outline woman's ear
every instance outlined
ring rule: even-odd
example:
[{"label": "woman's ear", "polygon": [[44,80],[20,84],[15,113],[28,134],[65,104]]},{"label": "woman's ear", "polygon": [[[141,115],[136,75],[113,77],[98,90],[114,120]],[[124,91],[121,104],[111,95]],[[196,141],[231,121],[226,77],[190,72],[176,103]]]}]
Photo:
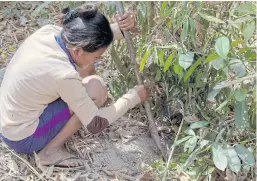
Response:
[{"label": "woman's ear", "polygon": [[76,55],[76,56],[80,57],[84,55],[85,53],[83,49],[81,48],[75,50],[76,52],[75,51]]},{"label": "woman's ear", "polygon": [[74,49],[70,51],[72,56],[72,57],[77,58],[75,57],[80,57],[81,56],[80,49]]}]

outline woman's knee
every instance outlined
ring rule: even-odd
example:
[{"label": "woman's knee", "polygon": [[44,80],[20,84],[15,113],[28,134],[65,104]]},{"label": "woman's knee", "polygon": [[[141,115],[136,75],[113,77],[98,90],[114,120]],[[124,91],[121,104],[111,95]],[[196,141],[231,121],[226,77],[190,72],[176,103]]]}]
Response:
[{"label": "woman's knee", "polygon": [[82,80],[83,86],[85,87],[88,94],[90,98],[94,101],[97,106],[97,107],[101,107],[106,102],[108,94],[107,91],[107,87],[104,81],[100,76],[96,75],[92,75],[87,77]]}]

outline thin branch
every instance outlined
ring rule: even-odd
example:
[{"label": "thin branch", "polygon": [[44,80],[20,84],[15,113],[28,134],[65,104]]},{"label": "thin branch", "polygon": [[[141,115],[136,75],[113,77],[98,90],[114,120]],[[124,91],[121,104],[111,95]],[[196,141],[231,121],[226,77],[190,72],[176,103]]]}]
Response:
[{"label": "thin branch", "polygon": [[[165,151],[163,147],[162,146],[158,133],[157,127],[155,123],[154,118],[151,112],[151,108],[149,103],[150,102],[146,101],[144,103],[145,110],[149,121],[150,132],[159,150],[163,154],[165,154]],[[143,79],[139,72],[139,66],[136,61],[136,50],[134,46],[132,38],[129,32],[125,31],[124,32],[125,39],[129,50],[131,60],[134,65],[134,69],[137,81],[138,84],[141,85],[143,84]],[[119,14],[124,14],[124,8],[122,2],[118,2],[116,3],[117,9]]]},{"label": "thin branch", "polygon": [[176,135],[175,139],[171,148],[168,160],[166,166],[164,170],[164,174],[162,180],[162,181],[166,181],[166,177],[168,168],[171,160],[174,153],[174,149],[175,151],[176,146],[175,144],[178,139],[178,137],[181,131],[183,125],[184,119],[182,119],[179,129]]}]

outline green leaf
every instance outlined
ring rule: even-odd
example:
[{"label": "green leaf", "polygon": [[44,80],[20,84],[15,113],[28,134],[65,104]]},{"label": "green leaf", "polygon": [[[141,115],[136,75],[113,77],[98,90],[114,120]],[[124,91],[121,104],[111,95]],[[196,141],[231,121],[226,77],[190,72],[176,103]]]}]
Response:
[{"label": "green leaf", "polygon": [[244,100],[240,102],[237,102],[235,109],[235,124],[237,128],[241,131],[246,130],[244,129],[250,127],[249,121],[248,112],[247,106],[245,100]]},{"label": "green leaf", "polygon": [[215,143],[216,141],[218,143],[221,139],[221,141],[224,140],[224,135],[227,129],[227,127],[224,127],[220,130],[219,131],[215,139]]},{"label": "green leaf", "polygon": [[139,8],[138,11],[139,12],[141,13],[143,18],[147,17],[146,16],[147,9],[145,4],[143,2],[139,2],[138,6],[136,7]]},{"label": "green leaf", "polygon": [[170,67],[175,54],[175,50],[173,53],[169,55],[169,56],[165,62],[164,67],[164,72],[167,72],[165,71],[169,70]]},{"label": "green leaf", "polygon": [[156,48],[165,49],[174,49],[178,50],[180,47],[179,48],[178,44],[170,44],[172,45],[160,46],[156,46]]},{"label": "green leaf", "polygon": [[240,27],[241,23],[243,23],[249,21],[251,21],[255,19],[255,17],[251,16],[246,16],[244,17],[240,17],[236,20],[233,22],[239,25]]},{"label": "green leaf", "polygon": [[251,168],[252,167],[246,164],[243,164],[243,168],[242,171],[248,173],[250,170]]},{"label": "green leaf", "polygon": [[147,60],[151,52],[152,48],[148,48],[143,57],[140,63],[140,72],[142,72],[145,66]]},{"label": "green leaf", "polygon": [[181,139],[176,141],[173,145],[173,147],[178,145],[186,141],[192,137],[193,136],[187,136]]},{"label": "green leaf", "polygon": [[240,29],[240,26],[239,28],[240,24],[237,23],[237,22],[229,20],[226,21],[230,24],[228,25],[230,25],[238,29]]},{"label": "green leaf", "polygon": [[161,18],[163,16],[164,16],[165,9],[168,3],[168,1],[164,1],[161,6],[160,13]]},{"label": "green leaf", "polygon": [[235,90],[235,99],[240,102],[244,100],[245,100],[246,95],[245,91],[241,90],[237,90],[236,92]]},{"label": "green leaf", "polygon": [[[203,173],[203,175],[209,176],[208,175],[212,174],[215,169],[215,167],[209,166],[207,168]],[[213,179],[213,181],[214,181],[214,180]]]},{"label": "green leaf", "polygon": [[256,53],[254,51],[250,50],[248,50],[245,55],[246,59],[249,61],[255,61],[256,59]]},{"label": "green leaf", "polygon": [[144,47],[145,46],[141,46],[137,49],[136,58],[138,58],[140,56]]},{"label": "green leaf", "polygon": [[171,29],[173,21],[172,23],[172,19],[170,19],[168,24],[168,28],[170,28]]},{"label": "green leaf", "polygon": [[175,73],[178,75],[181,75],[183,71],[183,68],[177,63],[175,63],[173,68]]},{"label": "green leaf", "polygon": [[185,170],[192,164],[196,157],[200,152],[201,151],[200,147],[199,147],[195,149],[190,155],[186,161],[183,167],[184,171]]},{"label": "green leaf", "polygon": [[228,145],[227,144],[227,149],[225,151],[228,161],[228,165],[231,170],[237,173],[240,171],[241,167],[241,162],[238,156],[236,150],[235,152],[234,148]]},{"label": "green leaf", "polygon": [[256,28],[255,26],[255,22],[254,21],[250,22],[252,23],[246,24],[246,26],[244,30],[244,37],[245,41],[247,41],[252,37],[254,32]]},{"label": "green leaf", "polygon": [[47,6],[51,3],[53,2],[50,1],[45,2],[43,3],[34,10],[31,15],[34,17],[38,16],[38,15],[40,12],[41,11]]},{"label": "green leaf", "polygon": [[229,80],[223,81],[214,86],[213,89],[221,89],[235,84],[239,84],[240,82],[254,78],[252,74],[251,76],[248,76],[241,78],[233,80]]},{"label": "green leaf", "polygon": [[198,140],[196,136],[193,136],[193,137],[186,141],[185,145],[184,146],[184,152],[186,152],[190,153],[195,149],[197,141]]},{"label": "green leaf", "polygon": [[212,62],[212,61],[217,59],[221,57],[215,52],[217,51],[212,51],[207,57],[204,63],[207,63]]},{"label": "green leaf", "polygon": [[187,18],[186,20],[183,24],[183,27],[181,35],[181,40],[184,41],[185,41],[185,40],[188,35],[189,23]]},{"label": "green leaf", "polygon": [[237,11],[244,14],[251,14],[255,16],[256,14],[256,4],[254,3],[242,3],[244,4],[240,4],[236,9],[236,11]]},{"label": "green leaf", "polygon": [[203,59],[204,58],[199,58],[189,69],[185,74],[184,77],[184,81],[186,81],[192,74],[198,66],[199,65],[200,65]]},{"label": "green leaf", "polygon": [[215,111],[219,111],[220,110],[225,106],[227,105],[228,101],[229,100],[225,100],[225,101],[221,103],[218,107],[218,108],[215,109]]},{"label": "green leaf", "polygon": [[239,51],[240,54],[244,53],[250,50],[252,50],[252,49],[248,47],[243,47],[245,48],[240,48]]},{"label": "green leaf", "polygon": [[194,21],[191,17],[189,20],[190,29],[190,33],[191,39],[194,45],[195,47],[196,45],[196,26],[195,19]]},{"label": "green leaf", "polygon": [[181,54],[179,57],[179,63],[184,69],[185,70],[192,64],[194,56],[194,53],[193,52],[189,52],[185,54]]},{"label": "green leaf", "polygon": [[224,171],[228,164],[227,158],[225,154],[224,155],[224,151],[221,146],[216,143],[215,142],[212,148],[212,151],[213,161],[216,167],[221,170]]},{"label": "green leaf", "polygon": [[223,70],[225,73],[227,77],[231,77],[231,75],[236,74],[237,77],[243,77],[245,74],[245,67],[241,60],[237,59],[234,59],[229,61],[229,65],[224,68]]},{"label": "green leaf", "polygon": [[195,129],[207,126],[209,123],[210,122],[204,121],[200,121],[198,122],[192,123],[190,126],[191,129]]},{"label": "green leaf", "polygon": [[161,72],[162,71],[158,70],[155,77],[155,81],[157,81],[157,82],[161,80]]},{"label": "green leaf", "polygon": [[205,19],[209,21],[211,21],[217,23],[225,23],[225,22],[213,16],[208,15],[201,13],[199,13],[200,16]]},{"label": "green leaf", "polygon": [[201,140],[200,143],[200,148],[202,149],[211,142],[208,140]]},{"label": "green leaf", "polygon": [[164,66],[164,52],[165,51],[161,50],[158,56],[160,65],[163,66]]},{"label": "green leaf", "polygon": [[226,58],[229,52],[230,48],[230,43],[228,38],[226,37],[221,37],[217,39],[215,45],[215,49],[218,54],[223,58]]},{"label": "green leaf", "polygon": [[242,145],[236,145],[235,148],[235,150],[241,159],[245,164],[250,166],[253,167],[254,167],[255,162],[253,154],[244,146]]},{"label": "green leaf", "polygon": [[231,45],[232,43],[232,47],[235,47],[239,45],[240,44],[244,43],[244,40],[236,40],[232,41]]},{"label": "green leaf", "polygon": [[190,128],[186,130],[185,129],[185,133],[192,136],[195,136],[195,132],[191,129]]},{"label": "green leaf", "polygon": [[207,98],[208,101],[214,101],[214,99],[220,91],[222,89],[213,89],[212,91],[208,93]]},{"label": "green leaf", "polygon": [[223,59],[221,58],[219,58],[211,62],[212,67],[217,70],[218,70],[224,67],[225,65],[225,63]]}]

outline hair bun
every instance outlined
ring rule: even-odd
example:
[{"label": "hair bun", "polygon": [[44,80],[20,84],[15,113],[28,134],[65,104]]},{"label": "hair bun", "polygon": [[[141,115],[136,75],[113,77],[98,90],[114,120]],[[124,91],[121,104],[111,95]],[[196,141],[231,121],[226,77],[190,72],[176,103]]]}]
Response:
[{"label": "hair bun", "polygon": [[94,18],[98,11],[98,9],[95,5],[91,4],[86,4],[81,6],[77,9],[78,15],[78,16],[85,19],[89,19]]},{"label": "hair bun", "polygon": [[62,14],[65,14],[69,12],[70,11],[70,7],[67,7],[62,10]]}]

